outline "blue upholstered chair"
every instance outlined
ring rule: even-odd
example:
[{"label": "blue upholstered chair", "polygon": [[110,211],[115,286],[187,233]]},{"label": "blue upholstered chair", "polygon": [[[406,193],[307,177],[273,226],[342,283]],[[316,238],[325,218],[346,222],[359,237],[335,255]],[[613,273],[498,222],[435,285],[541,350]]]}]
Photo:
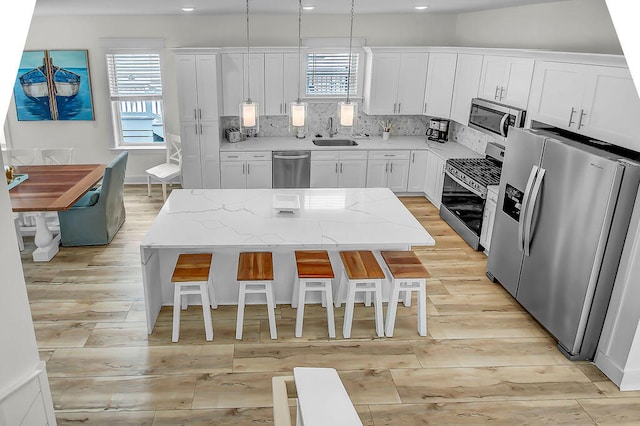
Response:
[{"label": "blue upholstered chair", "polygon": [[58,212],[60,225],[61,245],[68,246],[104,245],[110,243],[125,220],[125,209],[123,199],[123,188],[128,152],[121,153],[106,167],[101,187],[94,189],[85,194],[70,210]]}]

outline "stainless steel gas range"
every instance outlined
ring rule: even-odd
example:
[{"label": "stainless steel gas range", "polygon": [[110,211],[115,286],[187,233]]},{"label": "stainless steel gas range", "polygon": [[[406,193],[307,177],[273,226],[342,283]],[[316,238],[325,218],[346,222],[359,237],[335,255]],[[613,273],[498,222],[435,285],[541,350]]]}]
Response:
[{"label": "stainless steel gas range", "polygon": [[485,202],[487,195],[487,186],[499,184],[504,148],[493,143],[489,143],[485,152],[486,158],[473,158],[451,159],[447,160],[446,164],[440,215],[468,244],[476,250],[483,250],[480,240]]}]

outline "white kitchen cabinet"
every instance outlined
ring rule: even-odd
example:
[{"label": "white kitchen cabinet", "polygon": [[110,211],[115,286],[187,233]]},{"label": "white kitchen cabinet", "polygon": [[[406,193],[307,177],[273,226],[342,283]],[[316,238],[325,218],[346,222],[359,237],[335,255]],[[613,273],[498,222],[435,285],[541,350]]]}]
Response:
[{"label": "white kitchen cabinet", "polygon": [[426,88],[424,98],[424,107],[423,114],[430,116],[444,118],[450,118],[452,98],[455,78],[457,58],[457,54],[453,53],[430,53],[426,81]]},{"label": "white kitchen cabinet", "polygon": [[471,103],[471,99],[477,97],[483,60],[482,55],[470,54],[458,54],[453,92],[450,119],[467,126],[469,118]]},{"label": "white kitchen cabinet", "polygon": [[484,57],[478,96],[485,99],[494,101],[511,106],[525,109],[528,102],[534,66],[534,58],[528,58],[484,55]]},{"label": "white kitchen cabinet", "polygon": [[271,152],[244,152],[240,153],[230,152],[222,152],[220,166],[221,176],[221,187],[224,189],[247,189],[268,188],[272,188],[272,169]]},{"label": "white kitchen cabinet", "polygon": [[485,253],[489,254],[494,221],[497,207],[498,191],[498,185],[493,185],[488,188],[487,197],[483,213],[483,218],[479,243],[485,248]]},{"label": "white kitchen cabinet", "polygon": [[218,121],[217,54],[176,54],[176,60],[178,91],[178,99],[183,162],[182,173],[182,187],[187,188],[220,188],[219,160],[219,145],[220,133]]},{"label": "white kitchen cabinet", "polygon": [[410,151],[370,151],[369,156],[367,171],[366,187],[388,187],[394,192],[407,192],[407,188],[409,169],[409,163]]},{"label": "white kitchen cabinet", "polygon": [[297,89],[299,66],[299,58],[297,53],[265,53],[264,58],[264,107],[265,115],[287,115],[289,106],[288,104],[296,100],[298,91]]},{"label": "white kitchen cabinet", "polygon": [[310,186],[313,188],[333,188],[337,187],[344,188],[356,188],[366,186],[367,164],[367,152],[363,151],[313,151],[311,155],[311,165]]},{"label": "white kitchen cabinet", "polygon": [[363,112],[372,115],[418,115],[423,113],[424,93],[428,60],[429,55],[425,52],[373,52],[368,49],[366,59],[366,69],[364,87],[364,99]]},{"label": "white kitchen cabinet", "polygon": [[427,157],[428,155],[428,150],[416,150],[412,151],[411,150],[409,173],[408,177],[407,192],[419,192],[423,194],[426,180]]},{"label": "white kitchen cabinet", "polygon": [[528,109],[530,119],[598,139],[636,151],[640,150],[640,142],[637,136],[637,119],[640,115],[640,101],[628,69],[624,68],[557,62],[541,61],[537,65],[532,84],[532,91]]},{"label": "white kitchen cabinet", "polygon": [[222,103],[222,116],[239,116],[239,107],[242,102],[246,101],[249,95],[253,101],[259,103],[259,113],[264,115],[265,111],[264,98],[265,55],[260,53],[247,55],[242,53],[221,53]]},{"label": "white kitchen cabinet", "polygon": [[432,151],[428,151],[427,158],[426,180],[424,190],[425,194],[432,204],[439,209],[441,204],[442,193],[446,161]]}]

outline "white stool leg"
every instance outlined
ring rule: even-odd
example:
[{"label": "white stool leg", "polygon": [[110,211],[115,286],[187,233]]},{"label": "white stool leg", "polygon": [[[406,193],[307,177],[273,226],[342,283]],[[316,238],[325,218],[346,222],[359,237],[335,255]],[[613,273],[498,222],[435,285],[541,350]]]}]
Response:
[{"label": "white stool leg", "polygon": [[243,329],[244,311],[245,303],[246,283],[241,281],[239,284],[239,290],[238,307],[236,325],[236,339],[242,339]]},{"label": "white stool leg", "polygon": [[365,294],[365,306],[370,307],[372,302],[372,291],[366,291]]},{"label": "white stool leg", "polygon": [[208,288],[209,282],[203,282],[199,284],[200,288],[204,322],[206,339],[208,341],[213,341],[213,330],[211,316],[211,309],[209,299],[209,295]]},{"label": "white stool leg", "polygon": [[147,176],[147,183],[148,195],[150,198],[151,194],[151,187],[150,176]]},{"label": "white stool leg", "polygon": [[291,307],[293,308],[297,308],[298,306],[298,301],[300,290],[301,280],[297,278],[294,282],[293,294],[291,303]]},{"label": "white stool leg", "polygon": [[420,336],[427,336],[427,325],[426,292],[426,279],[422,279],[419,284],[418,297],[418,331]]},{"label": "white stool leg", "polygon": [[[323,308],[327,307],[327,296],[326,291],[321,291],[321,305]],[[330,286],[330,282],[329,280],[329,284]],[[325,287],[326,289],[326,285],[325,283]],[[332,300],[331,298],[330,300]]]},{"label": "white stool leg", "polygon": [[[333,308],[333,304],[329,302],[326,303],[328,326],[328,332],[330,338],[336,338],[335,331],[335,322]],[[328,278],[325,282],[325,290],[323,293],[325,296],[325,300],[329,301],[333,300],[332,293],[332,281]]]},{"label": "white stool leg", "polygon": [[218,302],[214,287],[214,279],[213,262],[210,267],[208,285],[209,297],[210,303],[214,310],[218,308]]},{"label": "white stool leg", "polygon": [[412,291],[410,290],[406,290],[404,295],[404,299],[403,303],[405,307],[410,307],[411,305]]},{"label": "white stool leg", "polygon": [[348,284],[348,290],[346,303],[345,308],[343,328],[343,338],[350,338],[351,334],[352,322],[353,318],[355,298],[356,288],[356,284],[349,281]]},{"label": "white stool leg", "polygon": [[[375,301],[374,299],[375,307],[375,316],[376,332],[378,337],[384,337],[384,325],[382,303],[382,287],[381,280],[377,279],[379,280],[375,280]],[[369,294],[370,292],[366,292]]]},{"label": "white stool leg", "polygon": [[341,276],[340,282],[338,288],[338,290],[335,296],[335,307],[338,308],[341,306],[341,301],[342,295],[344,292],[345,286],[346,288],[348,284],[347,282],[348,280],[345,272]]},{"label": "white stool leg", "polygon": [[296,289],[298,293],[298,300],[296,301],[297,309],[296,318],[295,337],[302,337],[303,320],[304,314],[305,300],[307,285],[307,280],[299,280],[296,286]]},{"label": "white stool leg", "polygon": [[393,279],[392,282],[392,287],[389,299],[387,310],[385,333],[387,337],[392,337],[394,330],[396,315],[399,293],[400,284],[399,280]]},{"label": "white stool leg", "polygon": [[172,342],[178,342],[179,338],[180,321],[181,289],[181,284],[175,284],[174,293],[173,316]]},{"label": "white stool leg", "polygon": [[24,242],[22,234],[20,220],[20,216],[15,214],[14,219],[14,224],[17,238],[18,246],[20,251],[24,251]]},{"label": "white stool leg", "polygon": [[275,308],[274,297],[272,287],[272,281],[266,281],[264,285],[265,285],[269,321],[270,331],[270,335],[271,339],[277,339],[277,333],[275,315]]}]

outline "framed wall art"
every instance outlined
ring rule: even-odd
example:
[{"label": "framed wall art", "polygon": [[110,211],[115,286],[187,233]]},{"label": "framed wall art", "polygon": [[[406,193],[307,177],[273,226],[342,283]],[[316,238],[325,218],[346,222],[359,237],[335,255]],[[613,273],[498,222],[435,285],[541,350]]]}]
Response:
[{"label": "framed wall art", "polygon": [[14,88],[14,95],[18,121],[65,120],[93,120],[94,117],[87,50],[42,50],[38,51],[24,51]]}]

